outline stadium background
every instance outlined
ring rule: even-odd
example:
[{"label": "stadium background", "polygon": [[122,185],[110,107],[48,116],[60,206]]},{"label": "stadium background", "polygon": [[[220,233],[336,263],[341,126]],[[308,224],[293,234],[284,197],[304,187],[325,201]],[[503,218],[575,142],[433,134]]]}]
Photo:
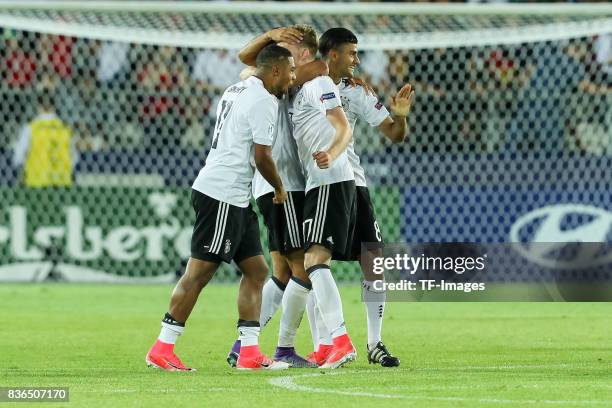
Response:
[{"label": "stadium background", "polygon": [[[610,241],[612,179],[610,73],[611,5],[569,4],[427,4],[259,2],[34,2],[0,0],[0,303],[5,323],[0,328],[0,403],[5,387],[70,387],[70,402],[56,406],[210,406],[243,407],[252,401],[272,407],[349,405],[367,407],[611,406],[610,303],[487,302],[388,302],[382,338],[402,364],[391,371],[366,363],[367,324],[360,296],[359,273],[352,267],[334,267],[342,296],[344,313],[359,359],[344,370],[242,373],[229,368],[224,359],[236,335],[236,284],[215,284],[205,289],[176,348],[182,359],[199,370],[187,376],[147,369],[142,358],[156,335],[177,272],[181,273],[193,219],[188,189],[209,148],[214,100],[239,71],[224,48],[234,50],[265,28],[308,21],[321,30],[346,24],[359,34],[362,63],[361,72],[385,100],[406,80],[418,91],[410,120],[411,136],[403,146],[389,145],[372,129],[360,125],[356,132],[357,149],[363,157],[383,233],[389,241],[419,242],[434,241],[498,242],[567,239]],[[53,94],[58,115],[72,128],[80,156],[71,188],[27,188],[20,183],[21,168],[12,164],[13,145],[22,126],[36,116],[38,96]],[[261,349],[270,354],[277,344],[278,320],[275,316],[260,336]],[[313,347],[305,322],[297,337],[296,350],[306,353]],[[57,281],[166,282],[158,285],[63,284]],[[238,276],[230,266],[217,275],[214,282],[235,282]]]},{"label": "stadium background", "polygon": [[[383,234],[388,242],[509,242],[512,226],[530,212],[550,207],[567,213],[560,230],[595,221],[612,224],[612,131],[611,62],[612,10],[604,5],[570,9],[548,5],[528,12],[503,6],[478,13],[456,5],[406,13],[382,7],[377,12],[352,4],[339,15],[333,7],[296,3],[275,11],[232,9],[214,12],[190,1],[169,3],[177,10],[127,10],[116,4],[117,10],[54,9],[52,4],[36,9],[14,3],[0,6],[1,48],[0,119],[0,281],[60,280],[170,282],[181,272],[188,253],[192,217],[188,190],[208,152],[216,102],[223,90],[237,78],[242,66],[235,58],[236,48],[250,37],[272,27],[303,22],[313,24],[320,33],[330,27],[342,25],[353,29],[363,41],[359,75],[371,83],[385,103],[405,81],[413,84],[417,95],[409,120],[410,134],[404,145],[392,145],[362,122],[355,128],[355,143],[365,168]],[[79,155],[72,188],[27,188],[21,182],[22,167],[13,163],[13,146],[22,126],[36,116],[38,96],[51,93],[57,114],[72,129]],[[337,279],[356,283],[361,277],[355,265],[338,265]],[[239,279],[233,267],[223,267],[214,281],[229,282]],[[571,204],[597,208],[604,215],[572,214]],[[612,241],[612,227],[602,237],[582,236],[583,240]],[[522,239],[531,240],[544,218],[540,217]]]}]

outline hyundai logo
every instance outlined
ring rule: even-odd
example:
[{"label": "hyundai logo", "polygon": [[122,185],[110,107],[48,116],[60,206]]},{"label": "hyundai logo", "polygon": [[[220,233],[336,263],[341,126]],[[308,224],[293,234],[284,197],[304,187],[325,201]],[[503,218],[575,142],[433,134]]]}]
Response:
[{"label": "hyundai logo", "polygon": [[[510,232],[510,242],[520,243],[512,247],[527,259],[536,264],[547,267],[561,269],[569,269],[591,267],[612,263],[612,248],[610,240],[612,233],[612,212],[596,207],[579,204],[559,204],[539,208],[519,217],[512,226]],[[601,245],[581,245],[571,259],[561,259],[553,253],[570,243],[601,243]]]}]

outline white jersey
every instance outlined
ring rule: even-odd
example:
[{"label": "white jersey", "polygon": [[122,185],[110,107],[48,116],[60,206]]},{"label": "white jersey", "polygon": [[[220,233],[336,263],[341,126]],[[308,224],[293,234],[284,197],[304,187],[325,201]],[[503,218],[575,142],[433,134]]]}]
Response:
[{"label": "white jersey", "polygon": [[[356,122],[358,118],[363,118],[370,126],[375,127],[379,126],[389,115],[388,111],[375,95],[370,94],[361,86],[352,86],[343,80],[339,85],[342,106],[351,127],[354,132]],[[347,149],[347,155],[354,172],[356,186],[367,187],[365,173],[360,163],[360,159],[355,150],[353,137]]]},{"label": "white jersey", "polygon": [[248,207],[251,196],[251,184],[255,168],[254,157],[254,143],[271,146],[277,121],[278,107],[278,100],[265,89],[262,82],[259,78],[252,76],[227,88],[224,93],[217,107],[217,118],[212,139],[212,146],[205,163],[194,182],[192,188],[214,199],[240,207]]},{"label": "white jersey", "polygon": [[[296,142],[293,137],[289,115],[289,98],[286,94],[278,103],[278,119],[272,149],[272,157],[276,164],[279,175],[286,191],[304,191],[305,187],[305,180],[302,166],[299,159]],[[273,192],[274,188],[269,184],[256,169],[252,189],[254,198],[258,198],[266,194]]]},{"label": "white jersey", "polygon": [[294,97],[292,119],[294,134],[297,143],[300,160],[304,169],[306,178],[306,191],[319,186],[345,181],[354,180],[354,174],[345,151],[336,158],[328,169],[319,169],[312,156],[314,152],[328,150],[335,137],[335,130],[326,118],[326,111],[341,106],[338,88],[328,76],[320,76],[304,84]]}]

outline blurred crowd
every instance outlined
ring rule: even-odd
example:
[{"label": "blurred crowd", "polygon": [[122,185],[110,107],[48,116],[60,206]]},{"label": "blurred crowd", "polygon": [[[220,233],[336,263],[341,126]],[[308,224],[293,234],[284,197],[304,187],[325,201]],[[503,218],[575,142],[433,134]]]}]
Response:
[{"label": "blurred crowd", "polygon": [[[564,42],[548,42],[517,46],[362,52],[359,75],[371,83],[383,101],[387,101],[403,83],[410,82],[416,90],[417,98],[409,121],[413,136],[406,146],[413,151],[436,152],[492,152],[502,149],[532,150],[569,148],[611,154],[611,121],[612,36],[604,35]],[[79,150],[125,149],[204,149],[209,131],[214,125],[216,102],[225,88],[237,80],[243,66],[236,58],[237,50],[192,49],[95,41],[61,36],[5,30],[0,45],[0,97],[4,101],[0,110],[0,149],[10,149],[22,126],[37,114],[37,94],[52,95],[55,112],[73,130]]]}]

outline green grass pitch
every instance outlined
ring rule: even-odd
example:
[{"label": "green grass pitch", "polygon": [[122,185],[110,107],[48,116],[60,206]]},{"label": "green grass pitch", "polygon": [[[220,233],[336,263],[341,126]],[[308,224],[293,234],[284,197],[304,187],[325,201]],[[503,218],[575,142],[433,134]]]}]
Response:
[{"label": "green grass pitch", "polygon": [[[235,337],[237,285],[212,285],[205,289],[177,347],[177,353],[186,363],[198,368],[197,373],[168,373],[146,368],[143,355],[159,333],[159,322],[166,309],[171,286],[61,285],[0,285],[0,300],[3,316],[0,332],[0,386],[66,386],[70,388],[70,402],[51,406],[84,407],[163,406],[272,407],[331,406],[388,407],[412,406],[417,407],[612,406],[612,303],[388,303],[383,333],[390,350],[401,358],[401,368],[389,369],[368,365],[365,353],[366,331],[364,308],[360,301],[358,285],[341,287],[347,325],[358,350],[358,361],[340,370],[289,370],[281,372],[237,372],[226,365],[225,356]],[[278,327],[278,314],[261,336],[262,350],[273,353]],[[298,350],[305,354],[312,348],[307,324],[304,319],[298,338]],[[5,404],[22,407],[31,404]]]}]

